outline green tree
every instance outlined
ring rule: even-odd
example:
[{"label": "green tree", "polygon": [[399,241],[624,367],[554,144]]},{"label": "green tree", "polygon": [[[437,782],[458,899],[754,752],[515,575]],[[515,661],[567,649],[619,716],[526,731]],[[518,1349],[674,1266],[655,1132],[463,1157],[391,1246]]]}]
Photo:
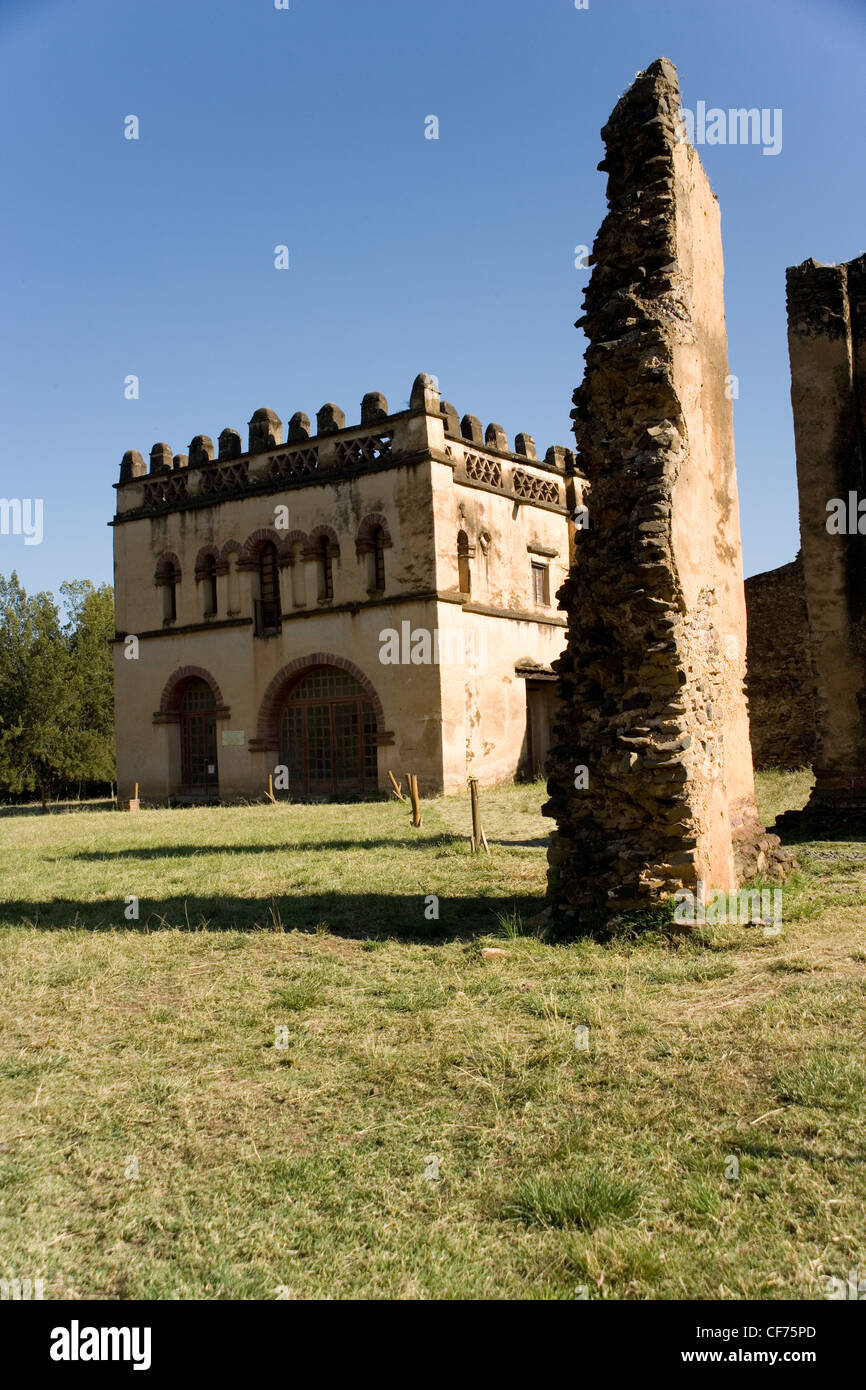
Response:
[{"label": "green tree", "polygon": [[115,776],[112,642],[114,637],[114,608],[112,587],[106,584],[96,588],[89,580],[65,582],[61,590],[68,617],[65,632],[71,659],[71,678],[74,686],[75,726],[69,753],[72,773],[80,782],[112,782]]},{"label": "green tree", "polygon": [[66,608],[66,622],[52,594],[27,595],[14,572],[8,580],[0,575],[0,790],[15,794],[38,791],[45,806],[52,791],[77,781],[110,781],[114,774],[111,654],[113,610],[110,587],[95,588],[86,580],[61,586]]},{"label": "green tree", "polygon": [[52,787],[66,773],[68,735],[71,727],[74,698],[70,683],[69,652],[61,626],[59,610],[51,594],[43,593],[28,597],[14,572],[8,581],[0,576],[0,757],[0,781],[11,792],[40,791],[44,805]]}]

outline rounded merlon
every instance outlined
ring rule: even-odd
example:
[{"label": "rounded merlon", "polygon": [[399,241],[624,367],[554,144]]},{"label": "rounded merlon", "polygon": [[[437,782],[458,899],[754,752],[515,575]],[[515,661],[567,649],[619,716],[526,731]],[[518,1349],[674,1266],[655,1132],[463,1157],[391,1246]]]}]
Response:
[{"label": "rounded merlon", "polygon": [[249,453],[262,452],[273,447],[279,446],[282,442],[282,421],[275,411],[262,407],[255,411],[249,422]]},{"label": "rounded merlon", "polygon": [[339,406],[332,402],[326,402],[317,413],[317,431],[319,435],[335,433],[345,428],[345,414]]},{"label": "rounded merlon", "polygon": [[173,468],[173,457],[172,450],[169,444],[164,442],[159,442],[154,444],[150,452],[150,473],[169,471]]},{"label": "rounded merlon", "polygon": [[297,442],[310,439],[310,419],[305,413],[300,411],[293,414],[289,421],[288,428],[288,442]]},{"label": "rounded merlon", "polygon": [[194,467],[211,462],[214,457],[214,446],[211,438],[204,435],[197,435],[189,444],[189,464]]},{"label": "rounded merlon", "polygon": [[230,427],[226,427],[221,432],[218,439],[218,456],[220,460],[236,458],[242,454],[242,442],[240,432]]},{"label": "rounded merlon", "polygon": [[386,396],[379,392],[367,392],[363,398],[361,404],[361,425],[375,424],[388,417],[388,404]]},{"label": "rounded merlon", "polygon": [[120,472],[120,482],[124,483],[145,475],[147,468],[140,453],[135,450],[127,450],[123,456]]}]

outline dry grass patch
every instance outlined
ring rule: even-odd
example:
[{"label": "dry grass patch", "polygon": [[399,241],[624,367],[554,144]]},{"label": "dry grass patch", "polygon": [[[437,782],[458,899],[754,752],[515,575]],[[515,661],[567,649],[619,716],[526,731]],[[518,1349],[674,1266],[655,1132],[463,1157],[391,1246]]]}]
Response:
[{"label": "dry grass patch", "polygon": [[[866,1246],[862,1050],[866,929],[862,910],[866,846],[803,845],[801,876],[784,891],[784,936],[766,940],[758,927],[703,929],[687,936],[545,945],[521,932],[544,894],[546,823],[539,814],[541,786],[484,793],[491,859],[469,855],[466,799],[429,801],[418,833],[401,806],[243,808],[0,819],[2,1012],[0,1016],[0,1259],[4,1274],[45,1277],[52,1297],[271,1298],[280,1285],[293,1297],[570,1298],[585,1284],[594,1298],[822,1297],[823,1279],[863,1265]],[[761,794],[776,808],[806,799],[808,778],[765,777]],[[123,919],[127,895],[140,896],[139,923]],[[429,894],[439,897],[439,920],[424,917]],[[487,961],[480,950],[496,944],[510,953]]]}]

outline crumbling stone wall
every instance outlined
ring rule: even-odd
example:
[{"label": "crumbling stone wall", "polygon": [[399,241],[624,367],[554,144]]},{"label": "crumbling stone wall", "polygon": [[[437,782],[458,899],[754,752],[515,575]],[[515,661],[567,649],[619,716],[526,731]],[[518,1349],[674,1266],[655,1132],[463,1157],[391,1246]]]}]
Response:
[{"label": "crumbling stone wall", "polygon": [[812,652],[817,681],[817,719],[816,782],[807,811],[830,815],[866,812],[866,500],[866,255],[842,265],[824,266],[811,259],[787,270],[788,335],[791,370],[802,550]]},{"label": "crumbling stone wall", "polygon": [[[603,130],[609,211],[595,241],[582,325],[589,339],[584,380],[573,397],[579,471],[588,479],[589,528],[577,535],[575,561],[558,597],[568,617],[567,648],[557,664],[561,705],[550,760],[548,813],[558,822],[549,850],[549,893],[554,925],[568,928],[590,911],[650,906],[680,887],[734,888],[744,875],[772,868],[778,841],[766,836],[757,819],[744,690],[746,628],[723,298],[719,209],[695,151],[680,137],[678,80],[672,64],[662,58],[635,79]],[[585,765],[589,784],[575,772]]]},{"label": "crumbling stone wall", "polygon": [[812,667],[802,559],[799,554],[792,563],[748,578],[745,582],[748,633],[746,685],[753,761],[756,768],[795,768],[812,764],[815,754],[815,681]]}]

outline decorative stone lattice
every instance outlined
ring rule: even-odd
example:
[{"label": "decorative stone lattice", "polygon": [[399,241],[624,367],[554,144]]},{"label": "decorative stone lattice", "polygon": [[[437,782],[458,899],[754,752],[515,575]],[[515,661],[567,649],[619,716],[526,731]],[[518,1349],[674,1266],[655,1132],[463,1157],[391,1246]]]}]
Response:
[{"label": "decorative stone lattice", "polygon": [[680,138],[679,91],[675,68],[662,58],[639,76],[620,100],[604,130],[609,211],[596,239],[582,325],[589,339],[584,381],[573,399],[579,470],[588,480],[589,529],[576,531],[575,558],[559,597],[568,618],[566,650],[557,663],[560,703],[549,764],[549,813],[558,822],[549,851],[549,898],[553,929],[566,931],[618,910],[651,907],[682,887],[733,890],[744,877],[785,871],[777,837],[767,836],[757,817],[743,680],[746,648],[745,611],[724,313],[719,209],[695,151]]},{"label": "decorative stone lattice", "polygon": [[466,453],[464,459],[466,475],[470,480],[482,482],[495,487],[502,487],[502,474],[501,465],[496,461],[470,453]]},{"label": "decorative stone lattice", "polygon": [[277,481],[290,481],[296,478],[308,476],[317,472],[319,467],[318,452],[316,448],[298,450],[292,453],[276,455],[270,463],[268,472],[271,479]]},{"label": "decorative stone lattice", "polygon": [[529,500],[560,504],[560,494],[558,486],[555,482],[536,477],[521,469],[515,468],[512,475],[512,484],[514,493],[518,496]]},{"label": "decorative stone lattice", "polygon": [[335,462],[339,465],[351,465],[358,466],[367,463],[378,463],[389,458],[392,452],[392,434],[386,433],[348,440],[341,440],[337,442],[335,453]]},{"label": "decorative stone lattice", "polygon": [[201,472],[200,493],[204,495],[215,495],[229,493],[243,489],[247,485],[248,479],[248,461],[214,468]]},{"label": "decorative stone lattice", "polygon": [[144,486],[144,506],[157,506],[169,504],[186,498],[188,494],[186,478],[169,477],[158,481],[146,482]]}]

